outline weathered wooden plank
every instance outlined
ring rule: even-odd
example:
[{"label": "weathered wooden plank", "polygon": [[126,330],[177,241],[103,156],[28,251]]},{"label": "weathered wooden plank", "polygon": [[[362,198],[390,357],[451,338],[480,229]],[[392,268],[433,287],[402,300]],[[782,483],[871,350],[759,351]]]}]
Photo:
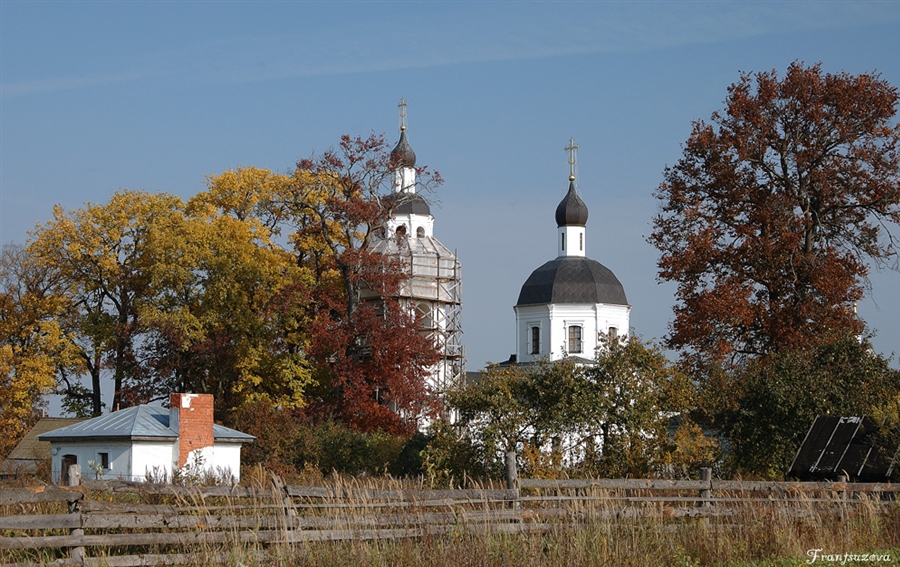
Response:
[{"label": "weathered wooden plank", "polygon": [[185,509],[169,505],[154,505],[123,503],[118,503],[89,500],[84,500],[79,503],[79,509],[86,514],[99,513],[145,514],[156,515],[176,515]]},{"label": "weathered wooden plank", "polygon": [[711,488],[708,481],[653,479],[555,479],[551,480],[539,479],[520,479],[520,487],[524,489],[529,488],[552,489],[589,489],[620,490],[690,490],[697,491]]},{"label": "weathered wooden plank", "polygon": [[332,498],[333,494],[331,491],[323,487],[303,486],[293,486],[289,485],[284,487],[289,496],[301,498],[305,497],[310,498]]},{"label": "weathered wooden plank", "polygon": [[24,530],[45,529],[72,529],[80,527],[81,519],[81,514],[77,513],[71,514],[42,514],[7,516],[0,516],[0,529]]},{"label": "weathered wooden plank", "polygon": [[221,497],[246,498],[269,498],[273,495],[270,490],[236,485],[232,486],[187,486],[116,480],[84,480],[83,485],[87,490],[111,493],[132,493],[206,498]]},{"label": "weathered wooden plank", "polygon": [[404,526],[460,522],[479,522],[521,519],[521,512],[513,510],[487,511],[441,512],[410,514],[400,514],[313,516],[255,515],[230,516],[216,515],[141,515],[119,514],[97,514],[85,515],[81,527],[92,529],[115,529],[119,528],[142,529],[178,529],[201,530],[244,529],[316,529],[358,526]]},{"label": "weathered wooden plank", "polygon": [[448,489],[444,490],[424,489],[384,489],[344,488],[330,489],[319,487],[293,486],[286,486],[285,489],[290,497],[302,497],[332,499],[388,500],[399,501],[448,500],[510,500],[516,498],[516,491],[504,489]]},{"label": "weathered wooden plank", "polygon": [[[145,554],[76,559],[72,558],[64,558],[41,564],[50,567],[66,567],[70,566],[85,567],[153,567],[161,565],[190,565],[213,564],[226,564],[231,562],[234,558],[232,553],[226,552],[209,553],[205,552],[192,554],[188,553],[158,554]],[[242,550],[242,553],[259,562],[265,562],[268,558],[267,551]],[[0,565],[0,567],[34,567],[34,563],[14,563]]]},{"label": "weathered wooden plank", "polygon": [[[234,559],[233,554],[227,552],[215,553],[204,553],[190,554],[186,553],[133,555],[103,558],[87,558],[84,563],[84,567],[147,567],[163,565],[193,565],[230,564]],[[241,550],[258,562],[264,562],[269,558],[265,551],[251,551]]]},{"label": "weathered wooden plank", "polygon": [[712,490],[720,491],[749,492],[803,492],[826,491],[845,491],[865,493],[894,492],[900,491],[900,484],[884,483],[854,483],[832,482],[789,482],[767,481],[742,481],[712,480]]},{"label": "weathered wooden plank", "polygon": [[70,503],[80,500],[84,498],[83,490],[79,487],[63,488],[49,485],[43,486],[23,488],[0,488],[0,506],[7,505],[28,504],[54,502],[65,502]]}]

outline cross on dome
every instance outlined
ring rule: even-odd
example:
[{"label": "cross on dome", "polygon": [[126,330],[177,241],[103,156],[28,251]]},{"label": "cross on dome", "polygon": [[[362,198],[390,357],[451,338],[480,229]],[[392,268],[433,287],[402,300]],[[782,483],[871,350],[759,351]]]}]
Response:
[{"label": "cross on dome", "polygon": [[408,104],[405,98],[401,97],[401,101],[398,105],[400,116],[401,125],[400,126],[401,131],[406,130],[406,119],[407,111],[406,111]]},{"label": "cross on dome", "polygon": [[576,150],[580,148],[580,146],[576,145],[573,138],[571,138],[568,146],[563,149],[569,153],[568,161],[570,168],[570,174],[569,178],[571,182],[575,180],[575,165],[577,160],[576,155]]}]

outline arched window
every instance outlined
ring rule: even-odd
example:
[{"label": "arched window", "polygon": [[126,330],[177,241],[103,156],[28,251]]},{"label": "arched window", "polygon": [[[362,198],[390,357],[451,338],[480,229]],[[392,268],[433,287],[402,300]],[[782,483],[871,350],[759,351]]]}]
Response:
[{"label": "arched window", "polygon": [[425,236],[425,231],[424,227],[421,227],[421,226],[417,228],[417,233],[416,231],[417,237],[418,238],[424,238]]}]

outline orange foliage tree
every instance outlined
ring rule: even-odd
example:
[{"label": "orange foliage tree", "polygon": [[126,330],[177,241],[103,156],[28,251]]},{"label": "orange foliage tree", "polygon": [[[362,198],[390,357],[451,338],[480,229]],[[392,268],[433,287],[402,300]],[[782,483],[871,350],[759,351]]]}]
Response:
[{"label": "orange foliage tree", "polygon": [[[383,137],[373,135],[365,139],[343,136],[337,149],[299,161],[289,195],[278,205],[295,225],[292,234],[298,261],[316,275],[311,304],[308,354],[314,367],[318,385],[309,391],[309,413],[332,416],[359,430],[381,429],[394,434],[411,434],[416,428],[415,418],[431,411],[436,400],[425,384],[427,375],[439,358],[432,340],[420,333],[414,313],[397,299],[400,287],[408,276],[400,258],[378,253],[373,246],[384,234],[394,201],[389,198],[391,174],[394,164]],[[440,183],[440,176],[420,169],[419,178],[425,186]],[[381,299],[366,302],[367,291],[375,291]]]},{"label": "orange foliage tree", "polygon": [[729,87],[724,111],[712,113],[711,123],[696,121],[678,164],[665,170],[665,179],[655,194],[662,205],[649,240],[660,252],[659,279],[678,283],[675,315],[667,345],[680,349],[693,364],[714,360],[738,360],[834,340],[846,331],[861,335],[864,324],[854,317],[853,304],[862,297],[869,261],[897,266],[897,237],[890,234],[900,220],[900,127],[893,123],[899,91],[876,74],[823,73],[821,67],[793,63],[781,80],[774,71],[742,75],[739,81]]}]

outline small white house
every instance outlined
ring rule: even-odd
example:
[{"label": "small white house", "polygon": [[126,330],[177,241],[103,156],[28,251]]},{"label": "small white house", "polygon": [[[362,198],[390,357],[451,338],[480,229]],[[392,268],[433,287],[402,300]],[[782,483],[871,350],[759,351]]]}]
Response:
[{"label": "small white house", "polygon": [[186,468],[192,472],[214,474],[222,478],[240,480],[240,446],[255,440],[253,436],[213,423],[213,396],[208,394],[174,394],[170,395],[170,409],[155,405],[143,405],[132,407],[42,434],[38,438],[51,444],[53,479],[65,483],[69,466],[80,463],[84,476],[133,481],[145,481],[150,477],[158,479],[171,479],[175,470]]}]

